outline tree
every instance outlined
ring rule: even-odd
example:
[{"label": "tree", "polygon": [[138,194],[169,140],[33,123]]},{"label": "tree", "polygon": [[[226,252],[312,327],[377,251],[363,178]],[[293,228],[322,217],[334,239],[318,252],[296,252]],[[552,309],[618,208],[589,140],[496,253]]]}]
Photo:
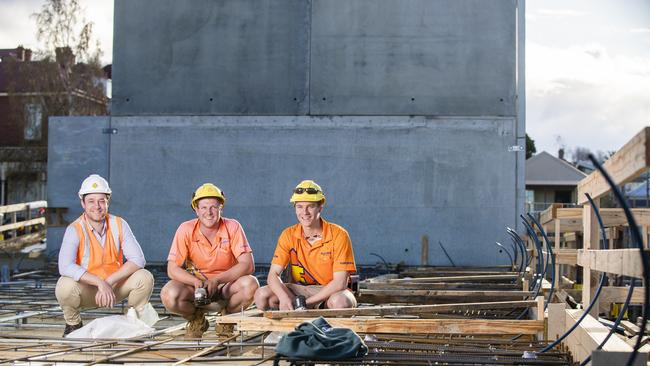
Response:
[{"label": "tree", "polygon": [[526,134],[526,159],[528,159],[533,156],[536,152],[535,142],[532,138],[531,139],[527,133]]},{"label": "tree", "polygon": [[0,72],[6,81],[6,89],[9,113],[0,117],[11,131],[2,131],[5,135],[4,145],[0,147],[0,162],[10,162],[12,168],[7,174],[13,176],[28,176],[28,180],[36,180],[46,176],[48,117],[53,116],[92,115],[106,115],[108,111],[108,100],[105,94],[103,81],[104,75],[99,62],[101,54],[99,43],[93,41],[93,25],[85,20],[79,0],[44,0],[44,4],[37,13],[31,14],[37,25],[37,36],[44,46],[32,54],[31,50],[18,46],[15,58],[5,57],[0,64]]},{"label": "tree", "polygon": [[48,116],[95,115],[105,115],[108,111],[108,103],[101,80],[104,74],[100,64],[101,50],[97,41],[93,45],[92,24],[86,20],[78,0],[46,0],[39,12],[31,14],[37,25],[37,37],[46,47],[35,52],[35,60],[29,62],[15,61],[7,65],[11,78],[8,89],[13,114],[16,121],[29,121],[29,114],[37,110],[36,115],[42,118],[45,131]]}]

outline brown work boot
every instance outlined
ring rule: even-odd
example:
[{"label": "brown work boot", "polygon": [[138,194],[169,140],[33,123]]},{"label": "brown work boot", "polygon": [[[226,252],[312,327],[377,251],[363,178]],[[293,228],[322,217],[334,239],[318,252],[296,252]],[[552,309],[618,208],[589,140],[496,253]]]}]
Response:
[{"label": "brown work boot", "polygon": [[201,338],[203,334],[209,327],[209,323],[205,316],[203,311],[197,310],[193,316],[193,318],[189,319],[185,329],[186,331],[185,336],[188,338]]}]

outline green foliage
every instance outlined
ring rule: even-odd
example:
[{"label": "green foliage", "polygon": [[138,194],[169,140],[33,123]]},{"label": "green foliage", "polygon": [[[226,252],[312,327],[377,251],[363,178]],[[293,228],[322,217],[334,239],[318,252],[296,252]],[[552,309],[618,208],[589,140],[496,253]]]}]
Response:
[{"label": "green foliage", "polygon": [[533,156],[537,151],[535,145],[535,141],[531,138],[530,138],[528,134],[526,134],[526,159],[527,159]]}]

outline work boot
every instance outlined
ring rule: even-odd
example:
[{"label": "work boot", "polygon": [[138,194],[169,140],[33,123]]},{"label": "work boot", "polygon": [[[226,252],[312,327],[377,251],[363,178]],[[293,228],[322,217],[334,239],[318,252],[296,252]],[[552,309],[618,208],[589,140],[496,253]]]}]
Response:
[{"label": "work boot", "polygon": [[62,337],[65,337],[70,333],[76,330],[81,328],[83,325],[83,323],[81,322],[79,323],[74,325],[66,324]]},{"label": "work boot", "polygon": [[197,311],[193,316],[193,318],[188,320],[186,327],[186,331],[185,336],[188,338],[201,338],[203,334],[209,327],[209,323],[205,316],[203,311]]}]

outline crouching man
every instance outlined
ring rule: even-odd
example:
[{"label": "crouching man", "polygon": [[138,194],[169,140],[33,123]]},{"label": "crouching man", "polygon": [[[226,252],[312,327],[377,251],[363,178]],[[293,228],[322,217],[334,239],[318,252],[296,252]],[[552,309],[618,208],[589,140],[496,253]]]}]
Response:
[{"label": "crouching man", "polygon": [[[297,185],[289,201],[294,204],[298,223],[285,229],[279,237],[267,280],[268,285],[261,288],[255,293],[255,303],[260,310],[275,308],[282,310],[294,310],[294,299],[298,296],[305,296],[307,308],[325,307],[330,308],[347,308],[356,307],[356,300],[352,292],[347,289],[350,275],[356,272],[354,257],[350,239],[346,230],[340,226],[322,219],[321,215],[325,201],[325,196],[320,186],[311,180],[306,180]],[[280,277],[287,265],[291,268],[291,283],[284,283]]]},{"label": "crouching man", "polygon": [[[221,216],[226,199],[223,193],[217,186],[207,183],[198,188],[192,196],[191,205],[198,218],[182,223],[177,230],[169,253],[167,273],[171,280],[161,289],[161,300],[168,311],[183,316],[188,322],[186,329],[186,337],[199,338],[210,326],[205,316],[206,311],[219,311],[223,314],[235,312],[247,307],[253,302],[253,297],[260,284],[252,274],[255,268],[252,251],[242,227],[238,221]],[[204,289],[210,305],[195,304],[195,293],[198,288]]]},{"label": "crouching man", "polygon": [[134,307],[139,316],[151,297],[154,281],[152,274],[144,269],[145,259],[139,244],[126,221],[119,217],[107,213],[112,192],[106,180],[98,175],[92,174],[83,181],[78,193],[84,213],[68,226],[65,232],[60,250],[58,263],[60,275],[55,291],[56,298],[62,309],[66,323],[63,337],[71,332],[82,327],[83,323],[80,314],[81,309],[95,307],[110,307],[127,298],[129,307]]}]

